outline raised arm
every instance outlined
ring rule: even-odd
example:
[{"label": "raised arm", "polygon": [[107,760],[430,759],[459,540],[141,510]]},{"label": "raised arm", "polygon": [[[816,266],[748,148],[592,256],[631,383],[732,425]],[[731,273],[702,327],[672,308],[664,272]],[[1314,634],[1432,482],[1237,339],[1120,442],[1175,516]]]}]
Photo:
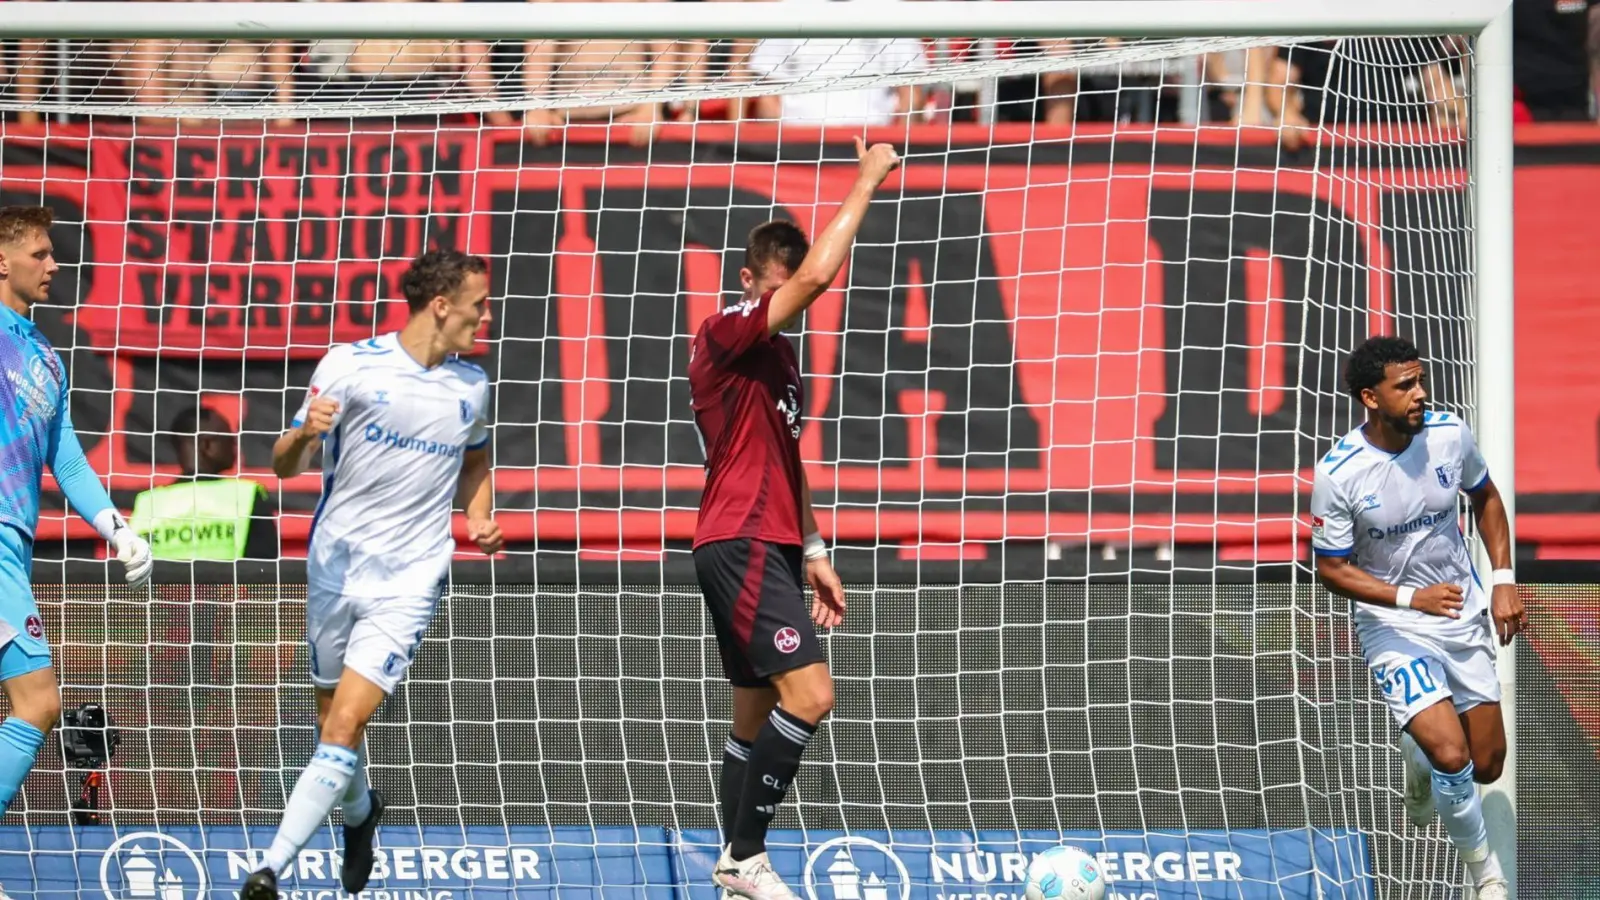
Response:
[{"label": "raised arm", "polygon": [[901,162],[892,145],[877,144],[868,149],[858,136],[856,143],[859,165],[858,178],[839,210],[827,226],[816,238],[798,270],[772,295],[768,312],[769,333],[775,335],[797,318],[831,285],[845,262],[875,190]]}]

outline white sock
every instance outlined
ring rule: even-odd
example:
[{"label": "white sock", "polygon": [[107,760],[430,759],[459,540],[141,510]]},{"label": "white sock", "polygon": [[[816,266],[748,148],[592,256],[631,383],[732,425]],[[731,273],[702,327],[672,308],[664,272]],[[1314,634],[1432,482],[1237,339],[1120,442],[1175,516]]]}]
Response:
[{"label": "white sock", "polygon": [[344,821],[348,825],[359,825],[371,814],[370,787],[366,771],[366,755],[364,742],[357,752],[357,765],[340,803]]},{"label": "white sock", "polygon": [[326,820],[333,807],[344,794],[357,768],[359,756],[355,751],[334,744],[320,743],[310,762],[298,780],[288,800],[280,827],[262,864],[281,876],[299,852]]},{"label": "white sock", "polygon": [[1444,773],[1435,769],[1431,780],[1437,810],[1448,834],[1468,868],[1475,885],[1491,878],[1502,877],[1502,870],[1498,859],[1489,848],[1487,830],[1480,797],[1474,779],[1474,765],[1470,763],[1458,773]]}]

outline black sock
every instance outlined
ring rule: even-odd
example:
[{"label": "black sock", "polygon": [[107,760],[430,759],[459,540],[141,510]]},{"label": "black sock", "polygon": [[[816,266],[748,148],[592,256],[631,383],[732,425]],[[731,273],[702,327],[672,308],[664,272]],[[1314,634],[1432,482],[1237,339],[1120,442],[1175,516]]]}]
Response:
[{"label": "black sock", "polygon": [[719,782],[719,790],[724,846],[731,844],[752,745],[730,734],[725,743]]},{"label": "black sock", "polygon": [[765,851],[765,839],[769,826],[797,771],[806,745],[816,728],[779,708],[774,709],[751,747],[731,842],[730,854],[734,860],[742,861]]}]

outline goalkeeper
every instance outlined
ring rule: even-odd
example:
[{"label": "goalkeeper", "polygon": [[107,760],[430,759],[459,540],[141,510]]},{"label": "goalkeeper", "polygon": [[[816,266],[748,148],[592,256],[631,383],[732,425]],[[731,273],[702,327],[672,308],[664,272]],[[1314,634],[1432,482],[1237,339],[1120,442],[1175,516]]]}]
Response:
[{"label": "goalkeeper", "polygon": [[[780,333],[826,291],[842,267],[875,190],[900,162],[892,147],[881,143],[868,150],[858,137],[859,176],[853,188],[813,248],[796,226],[779,220],[759,226],[750,235],[740,276],[746,293],[741,301],[705,319],[692,344],[688,371],[694,413],[707,455],[707,474],[692,551],[701,588],[715,626],[725,675],[733,687],[733,727],[725,746],[719,789],[727,845],[713,872],[713,881],[730,894],[756,900],[791,900],[795,896],[774,872],[764,847],[767,829],[797,772],[806,744],[834,702],[831,678],[813,625],[832,628],[846,612],[842,588],[820,537],[798,448],[804,399],[794,348]],[[808,611],[802,579],[813,588],[813,601]]]},{"label": "goalkeeper", "polygon": [[38,608],[31,592],[31,552],[39,515],[42,475],[47,464],[71,507],[110,542],[131,586],[141,585],[153,568],[149,545],[126,524],[88,463],[71,424],[68,405],[69,387],[64,363],[29,317],[31,306],[46,301],[53,276],[59,270],[49,233],[54,217],[43,207],[0,207],[0,369],[0,406],[5,412],[0,424],[0,678],[12,712],[0,725],[0,813],[9,808],[60,710],[60,697]]}]

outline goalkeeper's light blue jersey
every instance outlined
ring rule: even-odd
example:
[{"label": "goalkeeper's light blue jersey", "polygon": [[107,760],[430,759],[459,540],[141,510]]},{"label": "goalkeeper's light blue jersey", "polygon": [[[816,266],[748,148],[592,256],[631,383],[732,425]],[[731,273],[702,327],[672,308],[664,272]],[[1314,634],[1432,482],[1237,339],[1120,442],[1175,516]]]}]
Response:
[{"label": "goalkeeper's light blue jersey", "polygon": [[39,519],[42,475],[48,464],[64,494],[78,514],[92,523],[113,506],[104,488],[90,468],[70,422],[68,381],[63,361],[31,320],[0,304],[0,415],[0,524],[11,525],[32,539]]}]

